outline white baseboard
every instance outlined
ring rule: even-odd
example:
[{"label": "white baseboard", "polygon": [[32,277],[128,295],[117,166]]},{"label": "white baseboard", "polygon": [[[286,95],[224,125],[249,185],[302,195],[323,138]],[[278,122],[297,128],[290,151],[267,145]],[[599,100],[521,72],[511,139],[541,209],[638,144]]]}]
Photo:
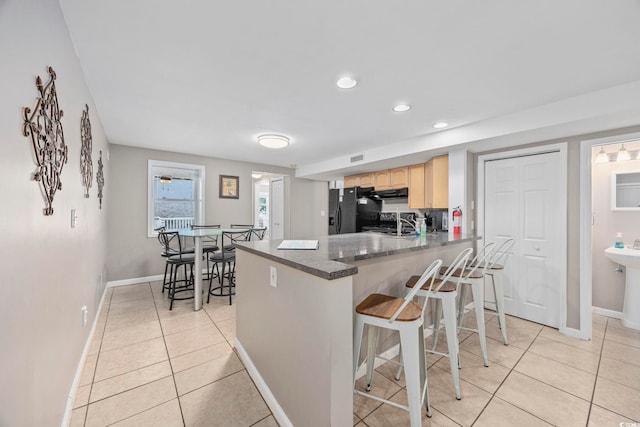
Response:
[{"label": "white baseboard", "polygon": [[107,287],[105,287],[93,321],[92,326],[90,331],[81,356],[67,400],[63,417],[61,424],[61,427],[65,427],[69,426],[72,412],[80,381],[88,354],[89,349],[91,345],[97,324],[98,319],[100,315],[107,290]]},{"label": "white baseboard", "polygon": [[112,287],[123,286],[142,283],[147,282],[163,280],[165,275],[161,274],[161,275],[148,276],[144,277],[135,278],[119,280],[115,281],[107,281],[107,288]]},{"label": "white baseboard", "polygon": [[583,332],[579,329],[571,328],[564,326],[566,327],[561,327],[559,328],[559,332],[565,335],[575,338],[583,340],[587,340],[591,338],[585,338]]},{"label": "white baseboard", "polygon": [[594,306],[592,306],[592,312],[595,314],[617,319],[622,319],[623,313],[621,312],[611,310],[598,307]]},{"label": "white baseboard", "polygon": [[236,336],[234,339],[235,348],[250,376],[253,380],[265,401],[279,425],[283,427],[294,427],[284,411],[277,401],[275,397],[255,366],[240,342]]},{"label": "white baseboard", "polygon": [[[160,274],[162,275],[157,275],[142,277],[128,279],[124,279],[115,281],[107,281],[107,287],[112,287],[123,286],[142,283],[155,281],[159,281],[164,279],[164,274]],[[208,274],[208,270],[206,268],[202,270],[202,274]]]}]

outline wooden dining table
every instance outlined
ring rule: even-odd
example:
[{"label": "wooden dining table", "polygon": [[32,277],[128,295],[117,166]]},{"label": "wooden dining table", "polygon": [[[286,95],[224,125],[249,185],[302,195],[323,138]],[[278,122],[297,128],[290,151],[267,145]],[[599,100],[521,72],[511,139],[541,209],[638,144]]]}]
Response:
[{"label": "wooden dining table", "polygon": [[170,231],[177,231],[180,237],[190,237],[194,238],[194,269],[196,272],[194,279],[194,310],[197,311],[202,308],[202,279],[203,257],[203,249],[202,238],[209,237],[220,236],[225,232],[243,232],[250,231],[252,228],[199,228],[197,229],[185,228],[173,230]]}]

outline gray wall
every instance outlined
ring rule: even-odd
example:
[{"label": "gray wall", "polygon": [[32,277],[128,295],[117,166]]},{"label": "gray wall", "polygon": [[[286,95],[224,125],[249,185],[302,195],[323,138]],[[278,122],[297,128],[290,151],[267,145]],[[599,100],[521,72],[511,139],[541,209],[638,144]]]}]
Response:
[{"label": "gray wall", "polygon": [[[0,160],[0,196],[2,207],[0,258],[2,262],[2,296],[0,304],[0,379],[0,426],[60,426],[67,399],[104,287],[99,281],[105,262],[107,208],[110,199],[104,199],[102,211],[98,206],[95,178],[99,149],[106,153],[107,143],[97,111],[87,87],[58,3],[51,0],[1,0],[0,6],[0,138],[2,149]],[[56,83],[60,107],[65,111],[62,120],[69,160],[62,172],[62,190],[55,195],[53,216],[43,216],[44,199],[37,183],[31,179],[35,165],[30,139],[22,135],[22,109],[27,106],[33,110],[37,95],[35,80],[37,75],[48,81],[47,66],[52,66],[57,74]],[[93,141],[94,183],[88,199],[84,199],[80,167],[80,120],[85,104],[89,104]],[[88,305],[89,324],[82,328],[80,308]],[[78,210],[79,222],[76,228],[70,228],[70,211]],[[109,162],[104,158],[106,187],[110,186]]]},{"label": "gray wall", "polygon": [[[605,257],[604,250],[613,245],[617,231],[623,233],[625,244],[632,244],[635,239],[640,239],[640,211],[612,211],[611,206],[611,177],[613,172],[640,172],[640,161],[635,160],[624,162],[597,163],[592,165],[592,203],[594,215],[592,265],[593,295],[593,306],[621,312],[623,307],[625,284],[625,275],[613,271],[618,265]],[[609,152],[620,147],[616,144],[607,148]],[[595,152],[601,147],[594,147]]]},{"label": "gray wall", "polygon": [[[640,126],[630,127],[577,136],[525,145],[509,148],[514,149],[537,146],[542,146],[562,142],[568,142],[568,166],[567,223],[568,236],[567,259],[568,263],[567,272],[567,327],[579,329],[580,321],[580,266],[579,262],[580,234],[579,224],[580,218],[579,204],[580,200],[580,183],[582,178],[580,174],[580,142],[586,140],[635,133],[640,131]],[[594,275],[593,285],[594,305],[596,305],[595,295],[599,292],[603,284],[597,281]],[[479,155],[507,150],[493,150],[475,154],[474,164],[477,164],[477,159]],[[596,250],[594,245],[594,255]]]},{"label": "gray wall", "polygon": [[[205,165],[205,223],[227,225],[233,223],[253,223],[252,170],[293,176],[293,169],[170,152],[110,144],[112,180],[109,186],[108,197],[112,200],[108,213],[108,225],[109,235],[107,264],[109,281],[123,280],[162,274],[164,270],[164,259],[160,257],[160,247],[156,238],[147,238],[147,171],[148,159]],[[327,235],[326,217],[320,217],[320,209],[327,209],[328,197],[327,182],[314,181],[285,177],[285,221],[289,223],[285,228],[285,237],[303,238]],[[239,176],[239,199],[219,199],[219,174]]]}]

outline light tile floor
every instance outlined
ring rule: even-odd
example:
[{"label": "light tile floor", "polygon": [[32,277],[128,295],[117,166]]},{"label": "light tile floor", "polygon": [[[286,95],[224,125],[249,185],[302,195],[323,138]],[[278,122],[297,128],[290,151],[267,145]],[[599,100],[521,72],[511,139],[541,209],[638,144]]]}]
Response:
[{"label": "light tile floor", "polygon": [[[213,298],[200,312],[193,312],[193,301],[177,301],[172,311],[168,311],[168,302],[159,281],[108,289],[84,369],[72,414],[71,426],[248,426],[269,427],[278,425],[234,351],[235,305],[229,306],[226,298]],[[618,320],[594,315],[592,341],[582,341],[560,334],[557,330],[513,317],[507,318],[510,346],[503,345],[496,317],[487,310],[486,321],[490,368],[483,367],[477,335],[462,331],[460,336],[462,401],[455,400],[448,359],[429,355],[428,381],[433,417],[422,422],[426,426],[550,426],[618,426],[625,422],[640,422],[640,332],[624,328]],[[407,412],[355,395],[353,425],[358,427],[409,426]],[[372,392],[400,403],[406,403],[405,379],[394,380],[395,366],[386,363],[377,369]],[[465,323],[473,327],[473,316],[466,316]],[[442,336],[438,348],[446,349],[446,340]]]}]

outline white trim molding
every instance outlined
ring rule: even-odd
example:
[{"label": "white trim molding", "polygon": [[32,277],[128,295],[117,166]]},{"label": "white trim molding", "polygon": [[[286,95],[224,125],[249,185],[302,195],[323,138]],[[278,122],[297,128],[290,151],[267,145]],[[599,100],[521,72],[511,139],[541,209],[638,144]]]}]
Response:
[{"label": "white trim molding", "polygon": [[150,276],[135,278],[118,280],[114,281],[107,281],[107,288],[112,287],[124,286],[129,285],[142,283],[163,280],[165,275],[153,275],[155,276]]},{"label": "white trim molding", "polygon": [[278,402],[246,351],[240,342],[237,337],[234,340],[235,348],[241,360],[250,376],[253,380],[269,408],[270,408],[274,417],[280,426],[285,427],[292,427],[294,426],[287,416],[285,412]]},{"label": "white trim molding", "polygon": [[560,243],[560,264],[561,268],[560,275],[560,319],[559,330],[564,334],[574,336],[573,331],[568,328],[566,324],[567,318],[567,288],[568,280],[567,273],[568,269],[567,262],[568,233],[567,224],[567,199],[568,177],[567,169],[568,161],[568,142],[536,146],[521,149],[509,150],[478,156],[477,169],[477,177],[478,187],[477,189],[478,199],[477,203],[478,207],[477,213],[478,219],[477,223],[478,234],[482,237],[477,243],[479,248],[484,245],[485,219],[484,215],[485,185],[485,162],[492,160],[498,160],[540,154],[556,152],[560,154],[561,162],[564,166],[561,172],[561,179],[559,183],[561,194],[564,194],[564,203],[561,204],[561,213],[560,217],[565,220],[560,220],[560,234],[562,237]]},{"label": "white trim molding", "polygon": [[606,317],[618,319],[622,320],[623,313],[621,312],[616,311],[602,308],[593,306],[592,309],[593,314],[601,315]]},{"label": "white trim molding", "polygon": [[583,334],[583,339],[591,339],[592,333],[592,312],[610,317],[615,317],[617,312],[592,306],[592,258],[593,254],[592,217],[593,212],[592,199],[592,150],[593,146],[617,143],[633,139],[640,139],[640,133],[636,133],[581,141],[580,146],[580,252],[579,256],[580,262],[580,323]]}]

